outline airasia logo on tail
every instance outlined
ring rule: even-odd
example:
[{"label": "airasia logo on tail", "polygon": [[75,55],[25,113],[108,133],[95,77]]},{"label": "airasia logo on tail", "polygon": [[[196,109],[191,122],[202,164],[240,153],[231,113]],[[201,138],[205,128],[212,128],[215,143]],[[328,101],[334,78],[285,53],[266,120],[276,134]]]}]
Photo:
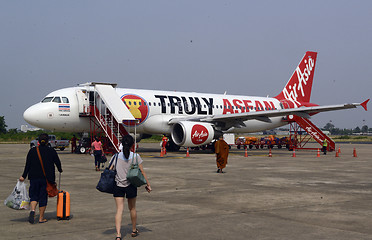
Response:
[{"label": "airasia logo on tail", "polygon": [[[283,92],[286,99],[290,99],[295,101],[296,102],[300,105],[298,101],[297,100],[300,94],[301,97],[305,97],[305,93],[304,88],[306,86],[309,79],[312,75],[315,64],[315,61],[309,56],[308,60],[305,59],[303,63],[299,66],[296,69],[296,73],[297,81],[294,81],[293,84],[286,87]],[[300,67],[304,68],[303,69],[302,71]]]},{"label": "airasia logo on tail", "polygon": [[302,103],[309,102],[310,100],[312,86],[316,62],[317,54],[316,52],[306,52],[304,57],[296,68],[294,72],[289,81],[283,90],[279,95],[274,98],[281,100],[286,99],[290,101],[297,107],[301,106]]},{"label": "airasia logo on tail", "polygon": [[191,133],[191,140],[193,144],[198,145],[202,144],[208,139],[209,133],[206,127],[203,126],[199,124],[195,124],[192,128]]}]

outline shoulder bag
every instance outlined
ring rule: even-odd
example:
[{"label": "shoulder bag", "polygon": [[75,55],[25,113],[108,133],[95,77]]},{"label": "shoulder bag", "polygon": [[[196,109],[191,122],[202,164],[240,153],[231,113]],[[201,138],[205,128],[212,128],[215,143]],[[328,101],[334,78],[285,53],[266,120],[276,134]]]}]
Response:
[{"label": "shoulder bag", "polygon": [[138,187],[139,187],[147,183],[139,167],[136,153],[134,153],[136,159],[136,163],[134,165],[133,161],[134,155],[132,159],[132,165],[131,163],[129,170],[128,168],[127,177],[128,180],[133,186]]},{"label": "shoulder bag", "polygon": [[58,190],[56,184],[57,183],[51,183],[47,180],[45,171],[43,163],[40,152],[39,147],[36,147],[37,152],[41,165],[44,175],[46,179],[47,185],[46,189],[48,194],[48,197],[54,197],[58,195]]},{"label": "shoulder bag", "polygon": [[116,168],[117,164],[118,153],[117,153],[113,156],[113,160],[110,163],[108,167],[101,173],[101,176],[99,181],[96,187],[96,189],[102,192],[113,194],[115,184],[116,169],[113,169],[111,171],[110,169],[114,161],[115,161],[115,168]]}]

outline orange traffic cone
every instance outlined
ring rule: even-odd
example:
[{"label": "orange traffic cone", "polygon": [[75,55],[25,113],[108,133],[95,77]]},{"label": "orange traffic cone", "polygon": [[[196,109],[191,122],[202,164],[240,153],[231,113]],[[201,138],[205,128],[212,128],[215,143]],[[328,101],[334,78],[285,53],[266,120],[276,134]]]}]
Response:
[{"label": "orange traffic cone", "polygon": [[164,155],[164,151],[162,146],[160,156],[161,157],[165,156]]},{"label": "orange traffic cone", "polygon": [[339,151],[336,151],[335,157],[339,157]]},{"label": "orange traffic cone", "polygon": [[317,157],[320,157],[320,149],[318,147],[317,153]]},{"label": "orange traffic cone", "polygon": [[292,157],[296,157],[295,148],[293,148],[293,153]]},{"label": "orange traffic cone", "polygon": [[246,149],[245,147],[245,157],[248,157],[247,147]]},{"label": "orange traffic cone", "polygon": [[354,147],[353,153],[353,157],[357,157],[356,149]]},{"label": "orange traffic cone", "polygon": [[341,150],[339,146],[338,152],[340,155],[341,151]]},{"label": "orange traffic cone", "polygon": [[187,147],[187,150],[186,157],[190,157],[189,151],[189,147]]},{"label": "orange traffic cone", "polygon": [[272,152],[270,147],[269,152],[269,157],[272,157]]}]

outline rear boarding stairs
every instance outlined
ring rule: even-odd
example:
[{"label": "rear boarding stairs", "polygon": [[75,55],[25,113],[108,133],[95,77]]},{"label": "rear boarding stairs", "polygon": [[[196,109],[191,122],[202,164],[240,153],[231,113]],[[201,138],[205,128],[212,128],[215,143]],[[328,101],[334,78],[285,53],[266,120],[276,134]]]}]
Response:
[{"label": "rear boarding stairs", "polygon": [[[306,143],[308,143],[312,138],[322,146],[323,146],[323,142],[326,138],[328,144],[327,145],[327,151],[335,151],[335,142],[320,129],[308,119],[294,115],[287,118],[290,125],[290,134],[291,144],[290,149],[313,149],[315,150],[319,148],[305,148]],[[302,129],[308,133],[308,135],[298,134],[302,132],[301,129]]]}]

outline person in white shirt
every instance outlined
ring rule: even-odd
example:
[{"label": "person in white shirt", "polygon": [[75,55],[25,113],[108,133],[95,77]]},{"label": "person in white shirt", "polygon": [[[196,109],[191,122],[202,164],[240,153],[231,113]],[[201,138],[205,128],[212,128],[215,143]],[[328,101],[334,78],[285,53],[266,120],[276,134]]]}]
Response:
[{"label": "person in white shirt", "polygon": [[152,190],[142,165],[143,160],[141,158],[139,154],[135,153],[134,145],[134,141],[133,136],[127,135],[122,138],[122,151],[118,155],[116,166],[114,166],[115,162],[112,164],[112,168],[116,168],[117,173],[115,179],[116,184],[114,187],[114,196],[116,204],[116,213],[115,220],[117,239],[121,240],[121,229],[122,215],[124,208],[124,197],[126,197],[128,201],[128,208],[129,208],[132,225],[132,231],[131,236],[134,237],[138,236],[138,230],[136,227],[137,216],[136,207],[137,187],[130,184],[126,177],[129,168],[133,161],[137,161],[140,169],[143,175],[146,180],[147,184],[145,188],[150,193]]}]

